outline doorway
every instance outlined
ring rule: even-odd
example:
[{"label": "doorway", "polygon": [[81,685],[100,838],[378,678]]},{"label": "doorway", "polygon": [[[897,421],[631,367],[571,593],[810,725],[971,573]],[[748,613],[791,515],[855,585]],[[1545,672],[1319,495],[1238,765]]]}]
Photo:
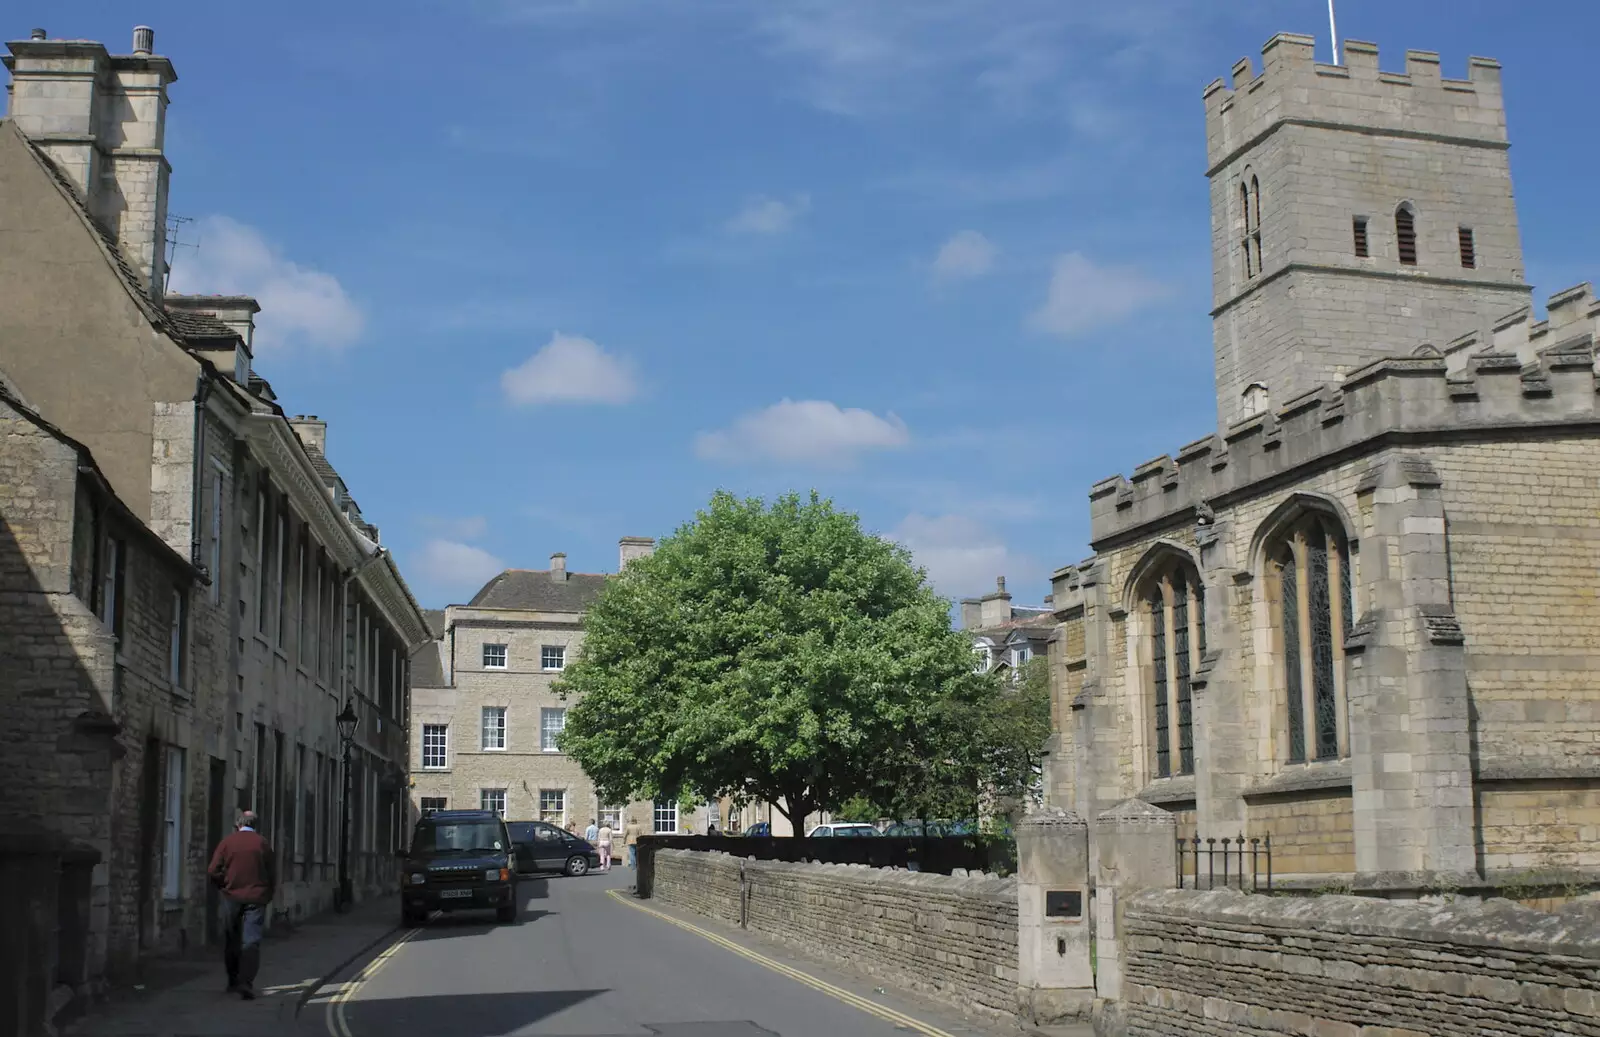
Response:
[{"label": "doorway", "polygon": [[[205,852],[207,862],[227,831],[226,772],[225,761],[212,756],[209,766],[208,817]],[[206,914],[205,931],[207,943],[220,943],[223,937],[220,913],[220,893],[208,877],[206,884]]]}]

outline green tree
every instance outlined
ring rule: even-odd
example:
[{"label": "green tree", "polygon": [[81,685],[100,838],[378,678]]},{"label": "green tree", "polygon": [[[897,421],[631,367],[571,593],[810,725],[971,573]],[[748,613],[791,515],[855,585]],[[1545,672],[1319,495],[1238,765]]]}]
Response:
[{"label": "green tree", "polygon": [[570,709],[561,743],[609,799],[731,796],[772,803],[797,826],[816,810],[835,810],[857,794],[877,803],[897,802],[912,783],[930,779],[963,781],[976,793],[981,776],[951,724],[965,722],[994,696],[994,681],[973,671],[970,642],[949,627],[949,604],[935,595],[903,547],[863,532],[856,516],[836,510],[813,492],[808,501],[791,494],[767,505],[718,492],[703,512],[605,586],[585,617],[583,649],[558,686],[563,695],[582,696]]}]

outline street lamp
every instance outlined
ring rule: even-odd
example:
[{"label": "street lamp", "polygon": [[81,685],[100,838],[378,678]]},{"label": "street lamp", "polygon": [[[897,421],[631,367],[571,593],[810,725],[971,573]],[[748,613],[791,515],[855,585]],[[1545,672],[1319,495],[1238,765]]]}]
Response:
[{"label": "street lamp", "polygon": [[343,910],[348,910],[353,899],[349,867],[350,841],[350,801],[352,794],[352,774],[350,756],[351,746],[360,721],[351,701],[347,700],[346,704],[336,719],[341,748],[344,793],[341,800],[341,824],[340,828],[338,905]]}]

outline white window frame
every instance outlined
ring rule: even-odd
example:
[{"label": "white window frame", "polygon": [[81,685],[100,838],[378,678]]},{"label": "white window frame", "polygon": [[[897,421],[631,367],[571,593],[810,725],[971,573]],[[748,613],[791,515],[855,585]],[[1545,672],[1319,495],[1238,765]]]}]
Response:
[{"label": "white window frame", "polygon": [[[423,724],[422,729],[422,770],[445,770],[449,768],[449,724]],[[442,739],[438,746],[440,762],[436,764],[429,763],[429,739],[430,729],[437,729]]]},{"label": "white window frame", "polygon": [[[548,753],[560,753],[559,738],[565,727],[566,711],[565,707],[543,707],[540,712],[540,737],[541,751]],[[559,721],[552,727],[552,720]]]},{"label": "white window frame", "polygon": [[620,806],[612,807],[602,806],[597,809],[597,822],[600,827],[610,826],[614,832],[620,832],[624,808]]},{"label": "white window frame", "polygon": [[1026,645],[1021,645],[1014,649],[1013,656],[1013,665],[1019,668],[1027,662],[1031,657],[1030,648]]},{"label": "white window frame", "polygon": [[448,797],[440,797],[424,796],[419,798],[419,814],[425,814],[431,811],[448,809]]},{"label": "white window frame", "polygon": [[[563,828],[567,820],[567,791],[563,789],[540,789],[538,795],[538,819],[547,823],[553,824]],[[551,800],[558,805],[554,812],[559,815],[554,818],[547,816],[546,800]]]},{"label": "white window frame", "polygon": [[183,891],[184,837],[185,773],[186,753],[184,749],[167,745],[165,765],[166,782],[165,801],[163,872],[163,897],[169,900],[181,899]]},{"label": "white window frame", "polygon": [[[676,801],[664,803],[658,801],[653,804],[653,823],[652,830],[654,834],[677,834],[679,829],[678,805]],[[667,819],[667,827],[663,827],[663,819]]]},{"label": "white window frame", "polygon": [[[503,643],[482,643],[482,665],[484,669],[506,669],[508,665],[508,645]],[[499,661],[491,661],[491,656],[497,656]]]},{"label": "white window frame", "polygon": [[[480,750],[493,752],[504,751],[507,747],[507,707],[499,706],[485,706],[481,709]],[[495,722],[491,727],[491,721]]]},{"label": "white window frame", "polygon": [[[565,669],[565,645],[541,645],[541,670],[545,672],[558,672]],[[550,664],[553,655],[555,664]]]},{"label": "white window frame", "polygon": [[501,819],[506,818],[507,790],[503,788],[480,788],[480,810],[494,810]]}]

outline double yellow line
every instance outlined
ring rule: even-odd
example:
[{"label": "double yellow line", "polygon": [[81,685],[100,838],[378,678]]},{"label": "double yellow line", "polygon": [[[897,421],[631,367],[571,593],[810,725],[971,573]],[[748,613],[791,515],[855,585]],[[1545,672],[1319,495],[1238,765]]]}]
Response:
[{"label": "double yellow line", "polygon": [[[831,984],[746,948],[717,934],[641,904],[620,890],[607,891],[614,900],[644,912],[703,938],[747,959],[869,1014],[926,1037],[955,1037],[947,1032]],[[351,1037],[345,1033],[334,1037]]]},{"label": "double yellow line", "polygon": [[420,928],[412,928],[403,934],[379,956],[370,962],[353,978],[345,983],[340,991],[327,1002],[326,1025],[332,1037],[354,1037],[346,1016],[345,1005],[352,997],[357,989],[383,968],[404,943],[421,931]]}]

